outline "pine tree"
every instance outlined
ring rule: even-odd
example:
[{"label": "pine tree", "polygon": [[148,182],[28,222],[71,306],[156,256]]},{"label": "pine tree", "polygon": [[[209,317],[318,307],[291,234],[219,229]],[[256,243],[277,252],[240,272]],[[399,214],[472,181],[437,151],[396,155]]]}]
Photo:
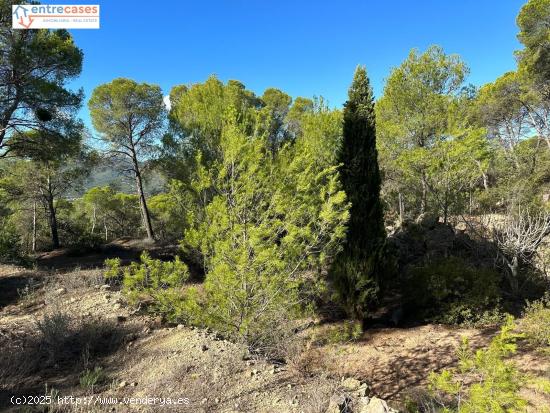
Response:
[{"label": "pine tree", "polygon": [[359,66],[356,70],[353,81],[348,93],[348,100],[344,106],[343,141],[339,156],[341,180],[351,206],[346,243],[342,251],[333,264],[332,273],[334,285],[348,315],[357,318],[365,318],[368,303],[375,297],[379,287],[378,277],[381,251],[386,236],[383,221],[383,209],[380,198],[381,180],[377,157],[375,117],[373,93],[364,67]]}]

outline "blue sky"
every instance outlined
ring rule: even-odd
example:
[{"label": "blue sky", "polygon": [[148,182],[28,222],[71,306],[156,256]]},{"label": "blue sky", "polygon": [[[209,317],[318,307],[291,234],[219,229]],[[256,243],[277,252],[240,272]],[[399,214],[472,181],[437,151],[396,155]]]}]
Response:
[{"label": "blue sky", "polygon": [[[332,107],[339,107],[344,101],[355,66],[362,63],[366,66],[377,97],[381,94],[384,81],[391,69],[403,61],[411,48],[423,49],[432,44],[441,45],[447,53],[459,53],[472,70],[468,81],[478,85],[491,81],[503,73],[515,67],[513,52],[519,48],[515,19],[525,0],[403,0],[396,1],[352,0],[315,1],[303,0],[263,0],[177,1],[165,2],[118,0],[84,0],[77,4],[101,4],[101,30],[72,30],[77,44],[85,53],[83,73],[71,86],[84,87],[87,99],[94,87],[118,77],[127,77],[140,81],[159,84],[167,95],[173,85],[201,82],[214,73],[223,80],[237,79],[260,95],[267,86],[280,88],[292,96],[324,96]],[[85,107],[81,113],[87,124],[89,120]],[[42,1],[46,4],[59,4],[59,1]]]}]

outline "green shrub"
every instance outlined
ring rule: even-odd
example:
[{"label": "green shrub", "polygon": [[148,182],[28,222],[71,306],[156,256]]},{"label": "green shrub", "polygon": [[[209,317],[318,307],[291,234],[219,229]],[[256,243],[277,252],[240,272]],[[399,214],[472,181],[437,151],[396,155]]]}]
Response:
[{"label": "green shrub", "polygon": [[481,328],[500,325],[504,322],[507,314],[498,306],[486,310],[480,311],[474,306],[470,304],[458,302],[447,305],[444,312],[440,315],[432,318],[435,320],[444,324],[455,325],[459,325],[463,327]]},{"label": "green shrub", "polygon": [[80,386],[86,389],[90,389],[92,393],[95,386],[104,382],[106,377],[104,372],[102,368],[97,365],[93,370],[89,369],[84,370],[80,376]]},{"label": "green shrub", "polygon": [[419,312],[424,317],[435,321],[453,324],[475,324],[484,316],[488,316],[487,311],[494,310],[498,304],[500,293],[499,287],[500,277],[496,271],[486,268],[474,268],[463,260],[455,257],[440,259],[423,266],[411,268],[407,273],[403,282],[404,302],[409,311]]},{"label": "green shrub", "polygon": [[0,263],[19,263],[21,259],[20,242],[19,237],[12,226],[4,219],[0,218]]},{"label": "green shrub", "polygon": [[339,344],[357,341],[363,336],[362,322],[358,321],[347,320],[342,323],[327,329],[315,337],[316,344]]},{"label": "green shrub", "polygon": [[126,267],[122,267],[119,259],[110,259],[105,261],[106,269],[104,276],[108,281],[122,279],[123,291],[130,304],[134,305],[140,302],[151,302],[150,310],[165,314],[172,319],[177,319],[179,313],[181,316],[181,302],[185,296],[183,287],[189,276],[188,266],[177,257],[174,261],[166,262],[152,258],[145,250],[141,255],[139,264],[135,262]]},{"label": "green shrub", "polygon": [[526,308],[522,319],[520,322],[520,328],[527,338],[533,345],[542,347],[543,350],[548,351],[550,350],[550,293],[548,293],[540,300],[529,303]]},{"label": "green shrub", "polygon": [[485,412],[490,413],[520,411],[528,404],[519,394],[521,388],[528,384],[528,378],[520,373],[514,363],[505,359],[516,351],[516,341],[521,335],[514,333],[515,323],[510,315],[496,337],[494,337],[487,348],[473,351],[466,338],[458,352],[459,364],[456,369],[446,369],[439,373],[431,373],[429,380],[429,389],[431,400],[424,400],[424,405],[439,406],[435,411],[448,412],[471,413]]},{"label": "green shrub", "polygon": [[119,283],[122,279],[121,261],[120,258],[114,258],[112,259],[106,259],[104,263],[105,267],[105,272],[104,270],[103,276],[106,281],[110,283]]},{"label": "green shrub", "polygon": [[[224,125],[219,146],[220,159],[213,168],[199,167],[191,186],[197,193],[214,194],[202,212],[202,217],[185,231],[183,246],[188,250],[201,251],[205,270],[204,298],[197,304],[203,308],[203,322],[223,334],[244,342],[253,350],[279,357],[286,340],[293,332],[293,321],[304,306],[304,289],[312,290],[311,285],[318,285],[320,271],[338,251],[345,234],[349,206],[339,181],[337,168],[322,150],[318,133],[314,136],[304,135],[292,145],[285,146],[275,155],[266,147],[264,139],[251,139],[239,125],[234,113],[230,112]],[[316,131],[321,133],[325,121],[329,121],[320,112]]]}]

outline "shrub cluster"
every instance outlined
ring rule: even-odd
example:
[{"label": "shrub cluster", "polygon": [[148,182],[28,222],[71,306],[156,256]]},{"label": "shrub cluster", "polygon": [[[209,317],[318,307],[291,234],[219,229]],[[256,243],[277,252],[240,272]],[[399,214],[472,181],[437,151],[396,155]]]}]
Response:
[{"label": "shrub cluster", "polygon": [[527,340],[534,345],[540,347],[545,351],[550,351],[550,293],[547,293],[542,299],[528,303],[522,319],[520,323],[520,328],[525,335]]},{"label": "shrub cluster", "polygon": [[451,324],[475,323],[484,319],[491,323],[500,321],[501,317],[495,309],[500,295],[500,276],[495,270],[487,268],[474,268],[462,259],[454,257],[449,257],[435,260],[423,266],[411,268],[403,280],[404,303],[408,310],[419,313],[424,318]]},{"label": "shrub cluster", "polygon": [[106,269],[104,275],[109,282],[122,282],[123,290],[130,304],[148,303],[151,310],[165,314],[173,319],[182,313],[180,305],[184,295],[184,285],[189,277],[188,266],[177,257],[172,261],[166,262],[152,258],[145,250],[141,255],[140,262],[135,262],[123,268],[119,258],[105,260]]},{"label": "shrub cluster", "polygon": [[466,413],[481,412],[518,411],[524,408],[527,403],[519,394],[520,390],[527,382],[527,378],[519,372],[516,366],[505,358],[516,351],[516,340],[522,336],[513,332],[515,325],[513,318],[509,317],[498,335],[493,339],[488,347],[474,352],[466,339],[458,352],[459,362],[458,369],[445,369],[440,374],[431,373],[429,387],[434,401],[440,406],[445,406],[445,411]]}]

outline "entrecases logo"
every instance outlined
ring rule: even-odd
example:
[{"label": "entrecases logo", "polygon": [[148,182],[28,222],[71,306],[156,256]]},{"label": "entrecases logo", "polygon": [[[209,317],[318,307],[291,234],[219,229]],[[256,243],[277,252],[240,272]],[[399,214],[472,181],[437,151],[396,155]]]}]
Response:
[{"label": "entrecases logo", "polygon": [[100,5],[40,5],[26,4],[28,5],[12,5],[12,28],[17,29],[98,29],[100,26]]}]

